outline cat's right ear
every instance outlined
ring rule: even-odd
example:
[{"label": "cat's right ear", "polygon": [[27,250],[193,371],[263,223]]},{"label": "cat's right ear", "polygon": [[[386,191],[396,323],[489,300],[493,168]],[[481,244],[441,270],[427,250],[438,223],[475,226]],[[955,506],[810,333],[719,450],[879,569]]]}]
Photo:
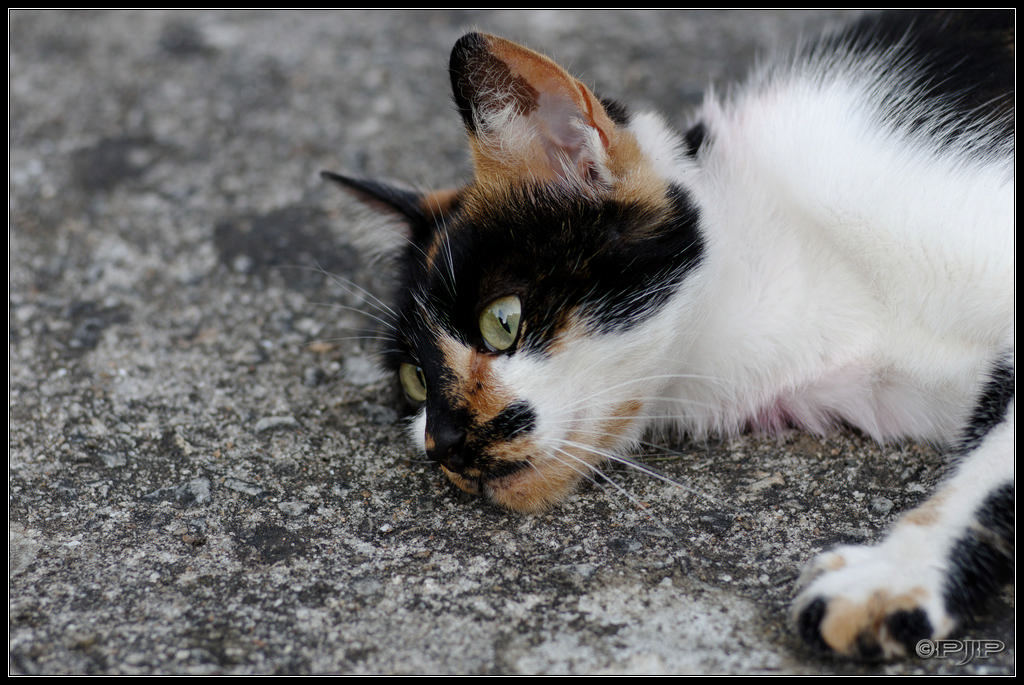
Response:
[{"label": "cat's right ear", "polygon": [[321,177],[342,187],[370,210],[378,221],[368,222],[365,229],[355,238],[360,247],[376,255],[392,254],[411,241],[416,244],[427,243],[439,224],[458,206],[458,190],[442,190],[430,192],[418,192],[384,181],[346,176],[328,171],[321,171]]},{"label": "cat's right ear", "polygon": [[476,183],[501,187],[522,179],[555,179],[586,192],[602,192],[612,186],[622,153],[618,128],[594,93],[548,57],[500,37],[479,33],[471,33],[462,37],[453,48],[449,68],[454,98],[468,131],[473,152]]}]

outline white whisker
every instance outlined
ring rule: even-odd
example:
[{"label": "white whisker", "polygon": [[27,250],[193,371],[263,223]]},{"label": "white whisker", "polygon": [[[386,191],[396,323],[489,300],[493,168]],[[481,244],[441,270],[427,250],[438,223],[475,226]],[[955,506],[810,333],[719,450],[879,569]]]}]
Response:
[{"label": "white whisker", "polygon": [[684,483],[664,474],[650,466],[623,455],[599,449],[583,443],[562,439],[557,443],[581,450],[586,451],[601,457],[611,462],[626,466],[638,472],[679,488],[691,494],[705,499],[720,507],[729,508],[726,504],[706,493],[699,491]]},{"label": "white whisker", "polygon": [[329,281],[351,295],[359,296],[367,304],[389,318],[397,318],[397,313],[384,301],[362,286],[349,279],[328,271],[318,263],[315,268],[306,266],[297,266],[293,268],[315,271],[326,277]]},{"label": "white whisker", "polygon": [[343,311],[349,311],[364,316],[377,322],[386,328],[397,331],[398,327],[394,322],[373,314],[371,314],[362,309],[346,305],[342,305],[337,303],[313,303],[313,306],[336,309]]},{"label": "white whisker", "polygon": [[[646,511],[650,508],[642,502],[634,495],[627,491],[624,487],[617,483],[597,466],[587,462],[566,449],[555,447],[554,451],[584,466],[588,472],[583,474],[587,479],[600,487],[600,484],[594,474],[600,475],[607,483],[639,509]],[[648,512],[648,514],[654,522],[662,531],[671,536],[672,532]],[[554,458],[567,465],[571,465],[553,454],[549,453]],[[581,470],[575,469],[582,474]],[[573,445],[568,444],[571,448]]]}]

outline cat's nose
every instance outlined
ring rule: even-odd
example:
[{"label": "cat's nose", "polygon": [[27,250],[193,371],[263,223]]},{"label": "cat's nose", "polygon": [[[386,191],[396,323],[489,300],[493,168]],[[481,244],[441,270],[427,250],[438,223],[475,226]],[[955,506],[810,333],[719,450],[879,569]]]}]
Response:
[{"label": "cat's nose", "polygon": [[472,459],[465,449],[466,437],[465,431],[452,426],[435,426],[426,436],[426,450],[429,457],[454,472],[461,472],[472,464]]}]

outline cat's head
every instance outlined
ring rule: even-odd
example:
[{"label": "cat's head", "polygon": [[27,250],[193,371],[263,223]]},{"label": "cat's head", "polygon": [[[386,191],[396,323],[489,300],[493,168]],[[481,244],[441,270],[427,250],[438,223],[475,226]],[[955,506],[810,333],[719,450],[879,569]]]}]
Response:
[{"label": "cat's head", "polygon": [[380,182],[326,174],[401,225],[388,248],[397,259],[396,289],[384,358],[418,409],[411,431],[424,450],[458,486],[520,511],[538,510],[560,500],[601,462],[631,445],[641,435],[661,384],[659,369],[680,333],[665,311],[702,255],[695,208],[685,192],[666,178],[666,166],[679,152],[676,143],[654,119],[632,117],[620,106],[604,102],[550,59],[499,37],[473,33],[459,40],[451,55],[450,72],[455,101],[468,132],[475,177],[461,189],[420,194]]}]

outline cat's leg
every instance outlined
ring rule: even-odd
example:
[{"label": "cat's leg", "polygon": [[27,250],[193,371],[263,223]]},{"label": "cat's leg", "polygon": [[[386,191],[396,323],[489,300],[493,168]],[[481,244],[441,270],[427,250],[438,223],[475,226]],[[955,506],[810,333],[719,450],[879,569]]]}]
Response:
[{"label": "cat's leg", "polygon": [[862,658],[885,658],[915,654],[919,641],[941,639],[953,633],[1000,588],[1012,579],[1014,551],[1014,421],[1013,384],[1011,371],[1008,396],[1001,400],[999,423],[986,429],[984,436],[968,435],[968,450],[954,476],[927,502],[906,514],[881,543],[871,546],[844,546],[822,555],[813,561],[801,579],[802,591],[794,603],[794,616],[799,634],[813,647],[838,654]]}]

